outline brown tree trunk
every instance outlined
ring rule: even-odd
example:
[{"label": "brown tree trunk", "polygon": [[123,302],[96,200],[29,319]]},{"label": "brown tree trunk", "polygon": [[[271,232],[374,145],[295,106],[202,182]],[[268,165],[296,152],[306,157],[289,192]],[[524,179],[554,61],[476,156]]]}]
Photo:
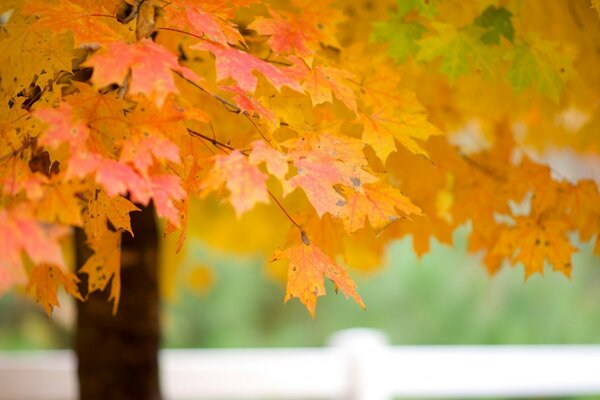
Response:
[{"label": "brown tree trunk", "polygon": [[[116,315],[112,316],[112,303],[108,301],[108,289],[101,293],[97,292],[91,294],[86,302],[78,303],[78,314],[75,347],[78,358],[78,374],[81,400],[157,400],[161,398],[159,382],[158,355],[160,335],[159,313],[158,262],[157,257],[158,233],[153,211],[153,207],[149,206],[138,212],[131,213],[131,224],[136,237],[132,238],[127,232],[122,237],[122,254],[121,277],[122,287],[118,311]],[[82,265],[91,252],[85,245],[85,235],[81,231],[77,233],[77,265]]]}]

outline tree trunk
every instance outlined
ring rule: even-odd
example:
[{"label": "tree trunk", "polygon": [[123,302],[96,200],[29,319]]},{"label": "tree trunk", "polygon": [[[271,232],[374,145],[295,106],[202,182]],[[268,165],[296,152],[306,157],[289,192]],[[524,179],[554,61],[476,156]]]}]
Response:
[{"label": "tree trunk", "polygon": [[[78,358],[78,374],[81,400],[157,400],[161,399],[159,382],[158,353],[160,336],[159,313],[158,263],[157,255],[158,232],[152,206],[148,206],[137,212],[131,213],[131,224],[136,237],[132,238],[127,232],[122,235],[122,253],[121,278],[122,286],[119,307],[116,315],[112,316],[112,304],[108,300],[108,290],[92,293],[86,302],[78,303],[78,314],[75,347]],[[85,245],[85,235],[80,230],[76,235],[77,263],[81,266],[90,254],[90,250]]]}]

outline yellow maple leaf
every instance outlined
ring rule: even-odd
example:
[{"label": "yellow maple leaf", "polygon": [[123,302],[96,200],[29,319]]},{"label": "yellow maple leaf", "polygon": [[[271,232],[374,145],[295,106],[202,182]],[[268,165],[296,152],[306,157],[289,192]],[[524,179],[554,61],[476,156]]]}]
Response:
[{"label": "yellow maple leaf", "polygon": [[34,297],[37,303],[41,304],[48,315],[51,316],[53,307],[60,306],[57,295],[58,287],[62,285],[67,293],[70,294],[79,300],[84,301],[77,286],[79,279],[72,273],[54,265],[46,264],[41,264],[34,267],[29,276],[29,283],[26,292],[35,293]]}]

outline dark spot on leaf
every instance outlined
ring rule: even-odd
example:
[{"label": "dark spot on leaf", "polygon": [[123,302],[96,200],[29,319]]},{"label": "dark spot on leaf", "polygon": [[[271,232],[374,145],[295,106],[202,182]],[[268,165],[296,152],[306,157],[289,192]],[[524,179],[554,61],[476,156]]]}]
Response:
[{"label": "dark spot on leaf", "polygon": [[311,244],[310,240],[307,235],[305,231],[303,229],[301,232],[301,238],[303,243],[308,246],[309,245]]},{"label": "dark spot on leaf", "polygon": [[360,178],[356,177],[351,177],[350,179],[352,183],[353,186],[358,187],[362,184],[361,183]]}]

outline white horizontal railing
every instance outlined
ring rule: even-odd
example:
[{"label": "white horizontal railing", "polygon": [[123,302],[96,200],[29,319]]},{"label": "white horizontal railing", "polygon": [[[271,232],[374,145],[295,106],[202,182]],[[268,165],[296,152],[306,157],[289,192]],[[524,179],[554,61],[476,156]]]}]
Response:
[{"label": "white horizontal railing", "polygon": [[[170,400],[197,399],[335,399],[382,400],[397,397],[478,397],[493,396],[504,397],[586,395],[600,394],[600,345],[563,346],[388,346],[384,336],[377,331],[363,330],[351,330],[337,333],[331,340],[331,346],[323,348],[279,349],[183,350],[163,350],[160,355],[162,385],[165,398]],[[45,351],[41,352],[0,352],[0,400],[68,400],[77,398],[76,361],[71,351]]]}]

